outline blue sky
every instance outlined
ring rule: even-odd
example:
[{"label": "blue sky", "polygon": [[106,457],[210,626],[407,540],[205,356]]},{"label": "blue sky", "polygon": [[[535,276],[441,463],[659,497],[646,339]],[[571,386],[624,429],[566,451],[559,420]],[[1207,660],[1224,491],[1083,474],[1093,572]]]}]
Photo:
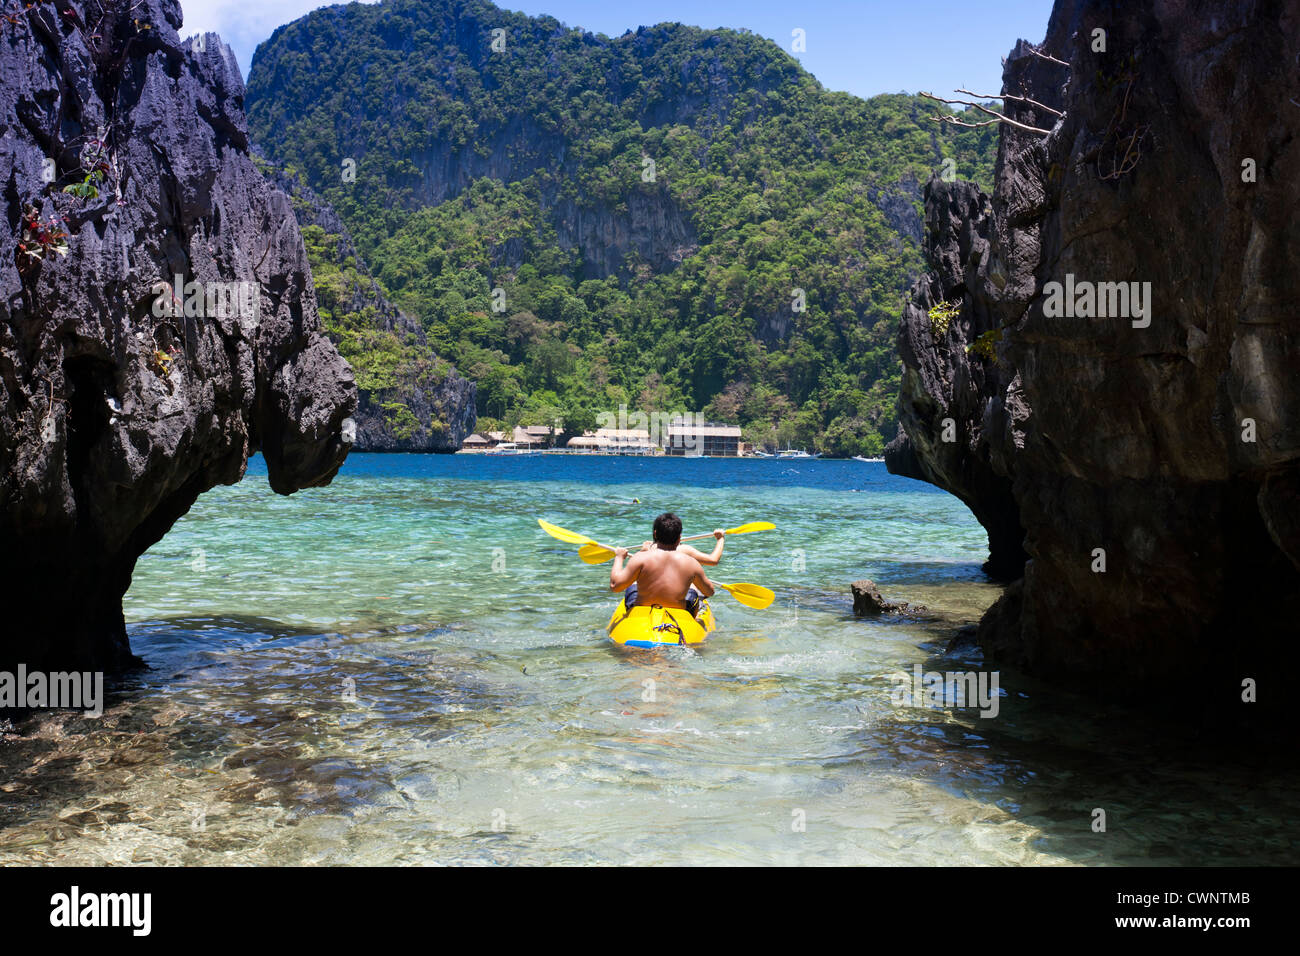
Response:
[{"label": "blue sky", "polygon": [[[1051,0],[1001,0],[980,6],[965,0],[648,0],[502,0],[496,5],[533,15],[548,14],[571,26],[615,36],[641,25],[673,20],[702,27],[743,27],[770,38],[795,55],[825,87],[866,97],[884,92],[929,90],[940,94],[961,87],[989,94],[1000,91],[1001,59],[1019,38],[1041,41],[1052,6]],[[181,0],[186,15],[182,36],[209,30],[219,33],[234,50],[246,77],[253,51],[277,27],[325,4],[311,0]],[[791,50],[793,30],[805,31],[806,53]]]}]

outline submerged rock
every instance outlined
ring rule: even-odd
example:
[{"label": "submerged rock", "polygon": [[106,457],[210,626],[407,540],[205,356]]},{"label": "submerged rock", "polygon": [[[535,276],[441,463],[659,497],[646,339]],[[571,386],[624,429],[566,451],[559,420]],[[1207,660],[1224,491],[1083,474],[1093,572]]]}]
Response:
[{"label": "submerged rock", "polygon": [[[286,196],[266,183],[249,158],[242,104],[244,89],[233,55],[215,34],[181,42],[181,9],[173,0],[112,0],[87,4],[35,5],[0,27],[0,177],[5,213],[0,228],[0,527],[1,670],[25,662],[29,668],[118,670],[132,663],[120,605],[136,561],[209,487],[240,480],[250,454],[264,452],[272,488],[281,494],[330,483],[351,446],[341,427],[357,406],[352,371],[322,334],[301,237]],[[222,290],[247,292],[241,311],[222,301]],[[183,564],[177,574],[203,573]]]},{"label": "submerged rock", "polygon": [[868,579],[862,579],[851,583],[854,605],[854,615],[859,616],[874,616],[882,614],[907,613],[917,614],[927,610],[923,605],[912,605],[906,602],[889,602],[884,599],[875,583]]},{"label": "submerged rock", "polygon": [[[927,199],[928,255],[936,273],[919,284],[899,338],[906,370],[900,413],[906,434],[889,461],[958,495],[990,526],[989,515],[1024,526],[1025,577],[983,617],[980,642],[1005,660],[1086,691],[1158,705],[1194,699],[1198,714],[1243,716],[1252,680],[1262,688],[1300,630],[1300,524],[1295,517],[1300,476],[1300,239],[1300,97],[1295,68],[1300,52],[1300,1],[1248,6],[1231,1],[1116,5],[1100,0],[1058,0],[1041,48],[1021,41],[1005,64],[1003,89],[1060,111],[1008,100],[1008,115],[1047,134],[1002,127],[993,197],[980,198],[972,187],[931,182]],[[944,336],[932,336],[926,311],[938,296],[960,299],[961,314]],[[960,355],[988,329],[990,351],[977,362]],[[935,437],[944,417],[957,420],[956,448]],[[1014,549],[993,541],[994,557],[1015,563]]]},{"label": "submerged rock", "polygon": [[978,647],[978,625],[970,624],[959,628],[950,639],[945,649],[945,653],[952,654]]},{"label": "submerged rock", "polygon": [[882,614],[892,607],[884,600],[874,582],[868,579],[852,582],[851,587],[853,597],[854,613],[858,616]]}]

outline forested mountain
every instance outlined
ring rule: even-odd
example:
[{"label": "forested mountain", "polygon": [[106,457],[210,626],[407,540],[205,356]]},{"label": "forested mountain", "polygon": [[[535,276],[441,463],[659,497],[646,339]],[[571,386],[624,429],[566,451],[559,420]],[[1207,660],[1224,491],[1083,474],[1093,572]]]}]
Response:
[{"label": "forested mountain", "polygon": [[[499,9],[484,0],[387,0],[322,9],[279,29],[256,53],[248,82],[247,109],[254,140],[337,211],[386,297],[419,322],[427,346],[477,384],[478,413],[491,419],[591,427],[597,413],[623,404],[649,411],[705,410],[712,418],[739,422],[752,440],[817,446],[836,454],[878,453],[894,432],[899,369],[893,338],[906,287],[920,271],[920,186],[950,157],[955,175],[989,185],[995,139],[993,129],[960,130],[933,122],[936,105],[902,93],[865,99],[826,91],[782,48],[751,33],[662,24],[611,38]],[[331,327],[363,385],[392,355],[367,349],[363,331]],[[313,266],[322,265],[329,243],[316,242]]]},{"label": "forested mountain", "polygon": [[360,399],[354,416],[356,448],[366,451],[456,451],[475,426],[474,386],[433,350],[419,321],[398,309],[386,298],[358,252],[348,230],[335,211],[301,181],[257,155],[258,168],[290,197],[311,268],[318,309],[325,327],[356,372]]}]

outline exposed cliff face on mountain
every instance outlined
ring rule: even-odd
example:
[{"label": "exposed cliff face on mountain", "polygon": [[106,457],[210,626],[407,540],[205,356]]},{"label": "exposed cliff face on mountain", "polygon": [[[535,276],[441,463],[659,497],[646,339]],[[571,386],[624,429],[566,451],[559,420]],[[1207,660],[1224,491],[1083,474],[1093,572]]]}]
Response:
[{"label": "exposed cliff face on mountain", "polygon": [[358,371],[359,401],[355,416],[355,451],[453,452],[475,427],[475,386],[434,353],[420,324],[390,303],[375,281],[342,220],[332,208],[298,179],[277,169],[271,174],[276,185],[289,195],[306,242],[319,309],[326,334]]},{"label": "exposed cliff face on mountain", "polygon": [[[583,279],[600,279],[619,275],[635,265],[644,263],[654,273],[670,272],[686,257],[699,251],[699,240],[687,216],[666,191],[649,194],[633,193],[627,197],[626,210],[617,212],[604,203],[592,207],[567,198],[559,201],[554,210],[558,247],[567,252],[576,252],[580,258]],[[523,265],[522,255],[516,265]]]},{"label": "exposed cliff face on mountain", "polygon": [[239,481],[250,453],[264,452],[273,489],[281,493],[328,484],[349,450],[341,426],[357,402],[351,370],[321,332],[303,246],[287,197],[264,182],[248,155],[240,77],[231,53],[214,34],[181,44],[181,8],[170,0],[107,0],[102,4],[39,4],[0,25],[0,183],[4,215],[0,230],[0,541],[0,604],[5,608],[0,667],[118,669],[132,663],[120,606],[136,561],[212,485]]},{"label": "exposed cliff face on mountain", "polygon": [[[1201,713],[1242,713],[1243,680],[1280,688],[1270,677],[1300,621],[1300,540],[1297,536],[1300,477],[1300,270],[1300,98],[1295,65],[1300,54],[1300,2],[1161,2],[1116,8],[1099,0],[1059,0],[1040,50],[1069,64],[1051,63],[1022,41],[1007,62],[1003,90],[1058,108],[1061,118],[1030,104],[1009,101],[1008,114],[1050,135],[1003,128],[990,210],[972,189],[946,190],[968,198],[959,225],[934,233],[930,259],[938,266],[907,313],[900,339],[911,385],[901,404],[909,440],[894,449],[899,468],[911,457],[929,479],[966,497],[975,472],[1010,480],[1029,558],[1023,579],[985,616],[979,636],[987,649],[1037,672],[1089,690],[1152,702],[1190,698]],[[936,291],[962,294],[962,332],[927,344],[926,296]],[[954,355],[975,331],[1000,328],[996,366],[977,381]],[[959,419],[964,440],[956,451],[934,444],[934,420],[946,410]],[[1006,510],[1004,493],[973,495],[980,508]],[[975,263],[966,232],[988,237],[988,251]],[[930,202],[942,207],[944,190],[932,184]]]},{"label": "exposed cliff face on mountain", "polygon": [[950,158],[970,178],[987,181],[995,138],[990,130],[960,130],[931,122],[939,107],[918,97],[897,94],[864,100],[825,90],[779,45],[746,31],[706,30],[666,22],[611,38],[498,8],[486,0],[384,0],[318,10],[278,30],[258,49],[249,73],[249,115],[254,136],[273,161],[291,168],[340,214],[388,300],[418,321],[432,349],[476,382],[479,414],[580,430],[622,403],[646,411],[698,410],[745,425],[750,440],[814,445],[835,454],[878,453],[894,431],[892,395],[899,371],[890,341],[903,293],[920,269],[919,185]]}]

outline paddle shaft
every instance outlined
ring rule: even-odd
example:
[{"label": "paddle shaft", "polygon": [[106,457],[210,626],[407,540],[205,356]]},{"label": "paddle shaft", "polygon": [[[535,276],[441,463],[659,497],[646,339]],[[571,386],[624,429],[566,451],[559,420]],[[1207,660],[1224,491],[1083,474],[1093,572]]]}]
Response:
[{"label": "paddle shaft", "polygon": [[[741,603],[760,610],[770,606],[774,598],[774,594],[770,589],[747,583],[733,583],[711,582],[724,590]],[[617,551],[594,540],[551,524],[539,518],[538,522],[544,531],[552,536],[570,543],[580,543],[584,546],[580,551],[592,546],[613,553]],[[735,533],[742,533],[749,530],[766,530],[750,526],[730,530]],[[586,563],[604,563],[604,557],[598,562],[593,562],[584,556]],[[698,535],[692,539],[699,539],[710,535]]]},{"label": "paddle shaft", "polygon": [[[679,541],[686,541],[699,540],[714,537],[713,532],[684,537],[679,539]],[[605,545],[593,539],[587,539],[587,544],[596,546],[612,552],[617,549],[614,547]],[[630,551],[639,550],[642,546],[638,545],[627,549]]]},{"label": "paddle shaft", "polygon": [[[616,557],[616,549],[588,539],[588,543],[580,547],[579,554],[583,561],[588,564],[600,564]],[[711,537],[711,535],[701,535],[679,539],[683,541]],[[641,545],[627,548],[629,555],[642,549]],[[594,554],[586,553],[592,549],[595,549]]]},{"label": "paddle shaft", "polygon": [[[724,530],[724,535],[748,533],[752,531],[771,530],[770,526],[763,526],[763,522],[754,522],[731,529]],[[679,538],[679,542],[699,540],[715,537],[713,532],[698,534]]]},{"label": "paddle shaft", "polygon": [[[688,536],[679,538],[679,543],[682,542],[698,540],[714,537],[713,532],[707,533]],[[639,550],[642,546],[638,545],[628,549],[630,551]],[[604,545],[600,545],[601,547],[605,547]]]}]

